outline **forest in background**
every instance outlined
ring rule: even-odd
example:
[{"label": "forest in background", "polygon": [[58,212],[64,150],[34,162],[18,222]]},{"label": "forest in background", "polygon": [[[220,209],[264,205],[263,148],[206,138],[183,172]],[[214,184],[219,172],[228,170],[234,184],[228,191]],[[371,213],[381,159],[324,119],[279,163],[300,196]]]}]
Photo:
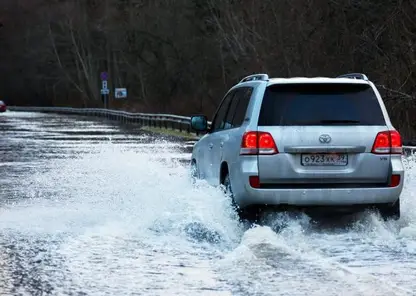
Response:
[{"label": "forest in background", "polygon": [[416,1],[402,0],[239,0],[1,0],[0,15],[0,98],[10,105],[102,107],[99,72],[108,71],[110,91],[117,87],[127,87],[128,100],[111,100],[109,108],[129,110],[133,112],[159,112],[186,115],[201,112],[211,117],[227,89],[247,75],[262,72],[274,77],[310,76],[326,76],[331,77],[350,72],[364,72],[380,89],[394,124],[406,139],[416,139],[416,21]]}]

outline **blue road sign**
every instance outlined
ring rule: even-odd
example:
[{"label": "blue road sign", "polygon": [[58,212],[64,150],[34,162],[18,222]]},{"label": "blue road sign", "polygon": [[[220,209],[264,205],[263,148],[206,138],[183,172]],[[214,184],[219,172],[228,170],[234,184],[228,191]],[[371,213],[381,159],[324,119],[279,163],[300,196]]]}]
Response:
[{"label": "blue road sign", "polygon": [[108,73],[106,72],[101,72],[100,75],[101,80],[108,80]]},{"label": "blue road sign", "polygon": [[126,88],[115,88],[115,97],[116,99],[120,99],[127,98],[127,92]]}]

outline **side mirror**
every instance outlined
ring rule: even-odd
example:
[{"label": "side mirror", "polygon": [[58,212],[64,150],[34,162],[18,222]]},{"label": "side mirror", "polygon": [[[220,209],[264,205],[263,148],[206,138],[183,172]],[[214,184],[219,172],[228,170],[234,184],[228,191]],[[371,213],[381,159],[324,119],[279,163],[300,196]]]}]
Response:
[{"label": "side mirror", "polygon": [[199,115],[195,116],[191,116],[190,122],[191,128],[199,132],[204,132],[208,130],[208,121],[206,116],[202,115]]}]

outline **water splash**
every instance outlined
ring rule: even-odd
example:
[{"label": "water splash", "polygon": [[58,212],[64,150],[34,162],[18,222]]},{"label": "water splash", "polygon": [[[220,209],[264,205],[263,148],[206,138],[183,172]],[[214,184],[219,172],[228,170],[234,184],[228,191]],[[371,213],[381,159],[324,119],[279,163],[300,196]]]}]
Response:
[{"label": "water splash", "polygon": [[[398,221],[382,221],[376,214],[363,214],[355,221],[338,221],[336,226],[317,224],[305,215],[279,214],[272,213],[265,216],[261,226],[256,225],[249,227],[238,222],[221,190],[208,186],[203,180],[191,185],[186,159],[190,156],[182,151],[181,144],[152,139],[119,135],[112,143],[70,138],[66,140],[38,140],[26,162],[16,162],[11,167],[19,172],[19,189],[8,188],[8,194],[17,195],[13,202],[4,205],[0,210],[0,290],[2,295],[53,293],[63,295],[75,294],[100,295],[130,294],[175,295],[288,295],[411,295],[411,291],[416,291],[414,269],[416,265],[415,254],[416,213],[412,210],[416,204],[413,191],[416,175],[412,160],[406,160],[407,171],[402,199],[402,218]],[[46,121],[36,119],[30,134],[48,136],[55,131],[60,122],[74,130],[85,124],[64,120],[51,116]],[[39,161],[32,156],[47,152],[61,153],[64,157],[52,157]],[[9,131],[10,141],[21,142],[23,130],[18,137]],[[95,125],[97,130],[109,128],[104,123]],[[70,158],[75,153],[78,158]]]}]

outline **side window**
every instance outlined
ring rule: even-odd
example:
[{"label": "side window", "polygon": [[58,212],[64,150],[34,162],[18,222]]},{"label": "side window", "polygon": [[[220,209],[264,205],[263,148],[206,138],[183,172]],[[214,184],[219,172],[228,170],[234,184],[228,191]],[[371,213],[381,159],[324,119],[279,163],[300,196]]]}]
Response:
[{"label": "side window", "polygon": [[246,113],[250,100],[253,91],[253,87],[244,87],[237,93],[236,98],[238,97],[238,104],[236,108],[235,116],[233,117],[232,124],[235,127],[241,126],[245,118]]},{"label": "side window", "polygon": [[219,108],[214,117],[212,124],[212,128],[211,132],[214,132],[220,130],[224,128],[225,118],[232,96],[233,98],[234,92],[232,91],[224,98]]},{"label": "side window", "polygon": [[239,88],[237,90],[236,88],[235,94],[232,98],[228,111],[226,116],[224,129],[229,129],[234,127],[233,123],[233,119],[235,115],[236,110],[239,100],[239,95],[242,90],[243,89]]}]

